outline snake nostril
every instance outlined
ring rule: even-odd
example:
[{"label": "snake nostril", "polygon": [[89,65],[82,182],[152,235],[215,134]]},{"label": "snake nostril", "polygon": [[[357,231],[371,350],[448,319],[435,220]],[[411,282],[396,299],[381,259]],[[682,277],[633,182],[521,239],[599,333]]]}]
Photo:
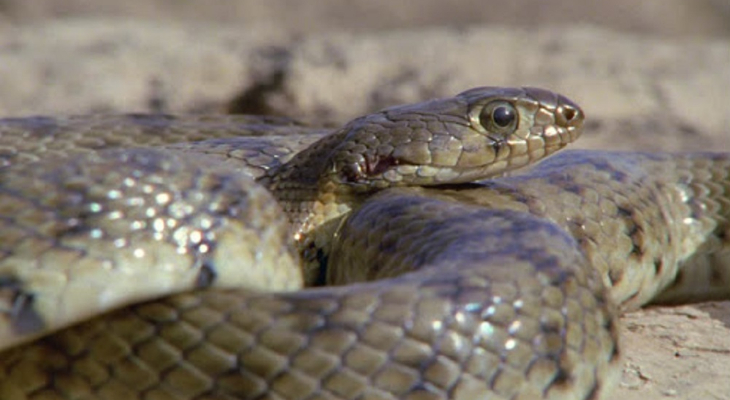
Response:
[{"label": "snake nostril", "polygon": [[568,98],[562,95],[557,95],[557,100],[555,117],[558,124],[567,127],[573,127],[581,125],[584,119],[584,114],[580,107],[574,102]]},{"label": "snake nostril", "polygon": [[571,121],[577,115],[577,111],[571,108],[564,108],[563,111],[563,115],[567,121]]},{"label": "snake nostril", "polygon": [[559,106],[557,111],[558,120],[557,122],[562,125],[569,126],[574,126],[579,124],[582,122],[583,118],[581,110],[579,108],[566,104],[562,104],[564,105]]}]

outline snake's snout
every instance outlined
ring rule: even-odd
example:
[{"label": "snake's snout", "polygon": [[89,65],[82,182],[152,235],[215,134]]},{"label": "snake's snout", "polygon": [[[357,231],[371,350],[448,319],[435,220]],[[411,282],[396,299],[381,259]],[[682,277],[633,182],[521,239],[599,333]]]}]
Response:
[{"label": "snake's snout", "polygon": [[581,108],[575,103],[573,101],[562,95],[558,95],[557,105],[555,114],[556,122],[559,126],[570,128],[576,128],[582,126],[585,116],[585,115]]},{"label": "snake's snout", "polygon": [[551,116],[548,119],[538,118],[544,124],[553,124],[560,128],[571,128],[576,129],[581,127],[584,121],[585,115],[581,108],[573,101],[564,95],[541,88],[531,87],[522,87],[523,92],[530,100],[538,103],[546,114]]}]

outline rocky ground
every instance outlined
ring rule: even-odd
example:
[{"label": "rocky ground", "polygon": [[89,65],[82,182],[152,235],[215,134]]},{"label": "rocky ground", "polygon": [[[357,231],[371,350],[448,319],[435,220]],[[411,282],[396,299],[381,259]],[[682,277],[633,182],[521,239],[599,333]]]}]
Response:
[{"label": "rocky ground", "polygon": [[[287,115],[318,124],[336,125],[354,116],[393,104],[449,95],[476,85],[533,85],[558,90],[582,104],[591,122],[579,146],[593,148],[664,150],[730,150],[730,2],[720,0],[691,2],[663,0],[641,2],[619,1],[591,7],[576,1],[549,7],[538,1],[511,2],[466,1],[454,3],[405,1],[395,5],[385,1],[340,2],[321,0],[304,3],[291,0],[218,2],[201,9],[202,2],[144,1],[0,0],[0,116],[101,112],[242,112]],[[616,396],[625,400],[682,399],[730,399],[730,303],[710,303],[701,305],[650,309],[623,317],[625,360],[621,385]]]}]

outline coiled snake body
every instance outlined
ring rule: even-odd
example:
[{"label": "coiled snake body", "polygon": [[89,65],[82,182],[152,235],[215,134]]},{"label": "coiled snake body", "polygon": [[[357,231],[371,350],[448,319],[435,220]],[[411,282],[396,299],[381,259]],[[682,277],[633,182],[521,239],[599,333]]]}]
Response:
[{"label": "coiled snake body", "polygon": [[476,88],[451,98],[389,109],[357,119],[331,133],[275,118],[142,116],[0,119],[0,350],[0,399],[605,399],[618,370],[617,315],[650,302],[696,301],[729,297],[730,155],[717,153],[665,154],[565,151],[525,173],[499,177],[504,172],[533,163],[574,141],[581,133],[584,113],[567,98],[541,89]]}]

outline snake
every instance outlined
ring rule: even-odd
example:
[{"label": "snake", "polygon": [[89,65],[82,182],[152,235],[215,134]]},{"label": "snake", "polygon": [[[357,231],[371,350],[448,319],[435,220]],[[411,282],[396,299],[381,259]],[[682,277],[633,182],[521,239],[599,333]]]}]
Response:
[{"label": "snake", "polygon": [[561,150],[582,135],[585,113],[565,96],[539,88],[478,87],[451,97],[388,108],[353,120],[337,129],[313,128],[286,118],[262,116],[97,115],[0,119],[0,399],[255,399],[288,400],[341,399],[607,399],[617,382],[622,354],[618,333],[619,315],[646,305],[727,299],[730,289],[730,153],[661,153]]}]

